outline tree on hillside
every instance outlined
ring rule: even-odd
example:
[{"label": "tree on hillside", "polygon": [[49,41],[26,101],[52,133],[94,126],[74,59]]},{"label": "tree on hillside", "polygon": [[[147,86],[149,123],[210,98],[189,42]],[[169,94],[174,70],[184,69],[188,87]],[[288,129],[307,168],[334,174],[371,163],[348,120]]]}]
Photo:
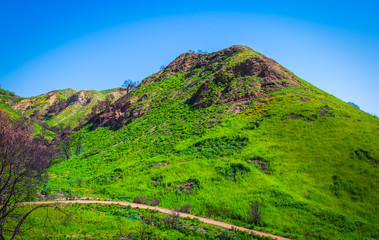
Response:
[{"label": "tree on hillside", "polygon": [[67,136],[63,138],[56,142],[55,146],[58,150],[60,154],[63,158],[69,159],[71,155],[71,150],[75,145],[75,143],[72,137],[71,136]]},{"label": "tree on hillside", "polygon": [[122,86],[122,87],[126,89],[127,93],[127,94],[138,85],[138,83],[133,81],[129,79],[127,80],[125,80]]},{"label": "tree on hillside", "polygon": [[349,104],[359,109],[361,108],[356,104],[353,102],[348,102]]},{"label": "tree on hillside", "polygon": [[5,236],[10,236],[13,240],[19,232],[22,224],[31,212],[37,209],[46,206],[42,205],[33,208],[29,212],[22,214],[17,210],[19,203],[32,200],[36,193],[38,183],[42,178],[44,171],[50,164],[52,153],[47,147],[41,144],[35,139],[34,140],[26,130],[28,127],[19,122],[11,122],[5,113],[0,110],[0,239],[5,239]]},{"label": "tree on hillside", "polygon": [[205,54],[209,53],[206,51],[204,51],[200,49],[196,52],[198,53]]}]

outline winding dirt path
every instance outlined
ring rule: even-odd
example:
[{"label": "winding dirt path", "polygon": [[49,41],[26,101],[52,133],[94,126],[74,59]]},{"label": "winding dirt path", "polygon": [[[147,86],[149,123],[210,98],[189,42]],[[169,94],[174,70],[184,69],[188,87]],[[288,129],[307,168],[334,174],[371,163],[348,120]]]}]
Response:
[{"label": "winding dirt path", "polygon": [[232,229],[232,228],[251,233],[252,232],[258,235],[264,236],[268,236],[278,240],[291,240],[288,238],[286,238],[272,234],[262,232],[254,230],[249,229],[242,227],[211,219],[180,212],[175,212],[170,209],[166,209],[158,207],[140,204],[134,203],[125,202],[111,201],[107,201],[85,200],[66,200],[62,201],[56,201],[34,202],[28,202],[20,203],[20,205],[29,205],[52,204],[63,204],[74,203],[89,204],[93,203],[98,204],[116,204],[125,206],[129,205],[133,208],[147,209],[156,210],[163,213],[170,214],[177,213],[181,217],[188,217],[192,219],[196,218],[200,221],[209,224],[221,227],[223,228]]}]

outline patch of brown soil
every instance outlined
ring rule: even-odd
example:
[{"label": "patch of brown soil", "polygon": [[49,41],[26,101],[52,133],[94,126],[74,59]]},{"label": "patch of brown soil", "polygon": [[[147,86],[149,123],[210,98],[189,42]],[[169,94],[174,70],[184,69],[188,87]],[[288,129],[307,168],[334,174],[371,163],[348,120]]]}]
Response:
[{"label": "patch of brown soil", "polygon": [[165,167],[169,164],[166,162],[162,162],[160,163],[156,163],[155,162],[154,167],[158,167],[161,166],[161,167]]},{"label": "patch of brown soil", "polygon": [[295,114],[290,114],[289,117],[293,119],[304,119],[305,117],[303,115]]},{"label": "patch of brown soil", "polygon": [[318,109],[318,114],[323,117],[334,117],[334,115],[332,111],[332,108],[328,107],[329,106],[325,106]]},{"label": "patch of brown soil", "polygon": [[[18,112],[22,114],[27,110],[34,108],[38,105],[36,103],[41,99],[33,98],[28,98],[22,100],[16,104],[12,106],[13,109]],[[48,101],[48,105],[52,105],[57,99],[57,95],[63,95],[57,91],[53,91],[42,95]]]},{"label": "patch of brown soil", "polygon": [[182,191],[189,192],[193,190],[193,189],[198,187],[199,186],[194,183],[195,182],[190,181],[189,182],[183,183],[178,185],[177,190]]},{"label": "patch of brown soil", "polygon": [[243,107],[239,106],[240,105],[233,104],[228,110],[228,112],[232,112],[236,113],[236,114],[241,112],[243,111]]}]

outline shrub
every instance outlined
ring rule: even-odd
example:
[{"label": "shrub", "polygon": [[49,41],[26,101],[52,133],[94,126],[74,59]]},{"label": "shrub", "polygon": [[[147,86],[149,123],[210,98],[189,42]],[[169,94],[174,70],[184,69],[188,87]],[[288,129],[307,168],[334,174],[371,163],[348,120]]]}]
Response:
[{"label": "shrub", "polygon": [[194,208],[190,205],[183,205],[183,207],[179,210],[184,213],[188,213]]},{"label": "shrub", "polygon": [[82,182],[82,178],[78,177],[79,178],[76,178],[77,183],[79,187],[81,186]]},{"label": "shrub", "polygon": [[151,203],[153,206],[158,206],[160,202],[157,198],[152,198]]},{"label": "shrub", "polygon": [[226,230],[223,230],[220,235],[219,238],[221,240],[237,240],[238,238],[234,236],[231,235],[230,231]]},{"label": "shrub", "polygon": [[231,178],[236,182],[238,178],[245,174],[246,173],[250,172],[250,168],[241,163],[233,163],[228,166],[222,167],[224,166],[220,166],[216,167],[216,171],[225,178]]},{"label": "shrub", "polygon": [[41,195],[49,195],[51,191],[51,186],[49,182],[46,182],[48,183],[44,183],[46,184],[44,185],[41,193],[43,194]]},{"label": "shrub", "polygon": [[228,156],[240,151],[244,147],[248,144],[248,138],[237,136],[239,137],[231,138],[226,137],[214,138],[206,139],[196,143],[190,147],[183,151],[183,153],[188,154],[198,154],[202,156],[207,158],[211,158],[219,156]]},{"label": "shrub", "polygon": [[353,102],[348,102],[349,104],[359,109],[361,108],[356,104]]},{"label": "shrub", "polygon": [[249,222],[255,225],[258,225],[261,219],[261,210],[258,201],[254,201],[250,203],[249,216]]},{"label": "shrub", "polygon": [[177,212],[173,211],[171,215],[166,215],[162,220],[166,228],[173,229],[179,229],[179,214]]},{"label": "shrub", "polygon": [[191,192],[193,190],[199,189],[200,187],[200,181],[198,179],[194,179],[190,178],[192,179],[188,179],[186,183],[179,184],[179,185],[176,191],[187,192]]},{"label": "shrub", "polygon": [[143,196],[140,196],[136,197],[133,201],[133,203],[145,204],[149,204],[149,200],[145,197]]}]

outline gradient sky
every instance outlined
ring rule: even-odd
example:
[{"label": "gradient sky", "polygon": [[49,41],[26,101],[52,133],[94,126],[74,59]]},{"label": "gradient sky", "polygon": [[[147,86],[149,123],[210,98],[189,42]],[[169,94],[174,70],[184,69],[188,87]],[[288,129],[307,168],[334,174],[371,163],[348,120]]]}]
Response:
[{"label": "gradient sky", "polygon": [[63,0],[59,1],[21,0],[0,0],[0,86],[24,97],[34,96],[54,90],[66,88],[102,90],[121,86],[124,80],[129,79],[139,81],[157,71],[162,64],[167,65],[180,54],[191,49],[212,52],[237,44],[246,45],[277,61],[303,79],[345,101],[351,101],[359,105],[361,109],[372,114],[379,115],[379,1],[312,1],[253,1],[192,1],[188,3],[177,1],[129,1]]}]

